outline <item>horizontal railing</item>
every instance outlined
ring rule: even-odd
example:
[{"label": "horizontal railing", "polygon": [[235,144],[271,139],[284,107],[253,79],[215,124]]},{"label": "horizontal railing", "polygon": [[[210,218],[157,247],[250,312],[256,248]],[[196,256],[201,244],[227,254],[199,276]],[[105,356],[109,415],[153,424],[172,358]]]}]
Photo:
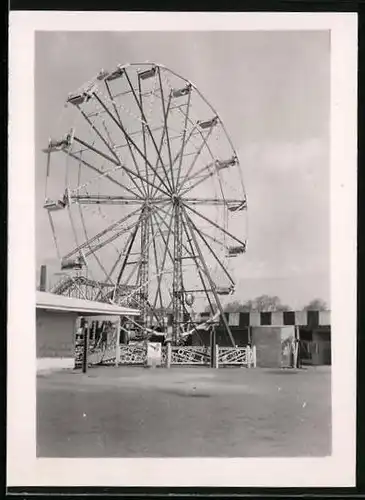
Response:
[{"label": "horizontal railing", "polygon": [[[164,367],[179,366],[211,366],[216,368],[227,366],[237,366],[256,367],[256,348],[248,346],[244,347],[222,347],[216,346],[212,354],[211,348],[202,346],[174,346],[168,344],[161,349],[161,356],[155,365]],[[89,349],[88,356],[88,365],[138,365],[143,366],[148,364],[147,344],[143,343],[129,344],[120,344],[112,343],[108,345],[99,345]],[[82,363],[82,343],[79,341],[76,346],[75,353],[75,368],[79,368]]]}]

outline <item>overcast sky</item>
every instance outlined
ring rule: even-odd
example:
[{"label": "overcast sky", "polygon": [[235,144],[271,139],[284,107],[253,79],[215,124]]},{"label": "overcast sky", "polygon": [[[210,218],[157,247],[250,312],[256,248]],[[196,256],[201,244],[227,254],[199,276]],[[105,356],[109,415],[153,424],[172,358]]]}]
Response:
[{"label": "overcast sky", "polygon": [[101,68],[112,69],[119,63],[151,61],[163,64],[193,82],[217,110],[227,129],[238,153],[243,172],[248,200],[249,231],[247,252],[235,272],[238,284],[235,299],[246,300],[264,293],[277,295],[293,308],[299,308],[318,296],[330,303],[329,204],[329,135],[330,67],[330,32],[309,32],[131,32],[127,33],[61,32],[36,33],[35,107],[37,249],[37,267],[45,263],[55,270],[57,261],[48,221],[43,209],[45,178],[45,156],[39,151],[46,146],[50,133],[57,128],[67,95],[94,76]]}]

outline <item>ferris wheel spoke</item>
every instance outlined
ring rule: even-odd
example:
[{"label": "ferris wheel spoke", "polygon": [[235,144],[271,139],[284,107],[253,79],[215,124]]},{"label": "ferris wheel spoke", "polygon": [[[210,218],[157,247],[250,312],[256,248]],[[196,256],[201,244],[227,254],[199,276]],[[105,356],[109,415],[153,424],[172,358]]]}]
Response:
[{"label": "ferris wheel spoke", "polygon": [[77,255],[82,250],[101,238],[110,232],[114,230],[119,226],[138,213],[141,210],[138,208],[126,216],[111,224],[105,229],[89,239],[85,242],[71,251],[66,255],[64,257],[65,259],[69,259]]},{"label": "ferris wheel spoke", "polygon": [[[142,120],[141,124],[143,143],[143,148],[145,157],[147,158],[147,145],[146,140],[145,125],[143,121]],[[140,78],[138,76],[138,86],[139,98],[141,109],[143,109],[143,98]],[[149,175],[147,162],[145,160],[145,176],[147,180],[149,179]],[[146,190],[146,194],[149,198],[149,186],[147,183]]]},{"label": "ferris wheel spoke", "polygon": [[245,248],[246,247],[246,243],[242,241],[228,231],[224,228],[220,226],[216,223],[190,206],[184,204],[184,207],[188,209],[218,229],[237,242],[243,247]]},{"label": "ferris wheel spoke", "polygon": [[[161,154],[157,146],[155,138],[151,130],[151,128],[146,117],[143,109],[139,101],[135,91],[129,77],[128,73],[125,68],[124,73],[132,92],[133,96],[141,114],[141,117],[143,121],[145,129],[146,129],[151,140],[155,150],[158,158],[164,171],[169,187],[163,182],[164,187],[171,190],[172,188],[170,181],[167,174]],[[153,168],[152,164],[148,161],[146,155],[145,157],[146,164],[150,167],[152,171],[156,172],[156,175],[159,177],[156,170]],[[162,178],[159,179],[162,181]]]},{"label": "ferris wheel spoke", "polygon": [[[201,130],[199,130],[197,123],[194,123],[192,119],[188,117],[187,121],[192,127],[186,140],[187,143],[193,136],[201,136],[202,139],[205,139]],[[180,107],[174,106],[175,107],[170,107],[170,111],[172,115],[173,114],[173,110],[178,109],[180,113],[181,114],[185,117],[186,116]],[[174,165],[180,156],[181,150],[181,148],[175,156],[172,162],[172,165]],[[178,134],[180,134],[180,130],[176,130],[171,127],[169,128]],[[156,96],[159,97],[162,101],[163,97],[163,94],[161,91],[161,96]],[[170,91],[169,97],[171,100],[172,96],[172,91]],[[181,135],[179,135],[174,138],[178,138],[182,136]],[[185,103],[184,105],[180,105],[185,107],[186,105]],[[162,104],[163,106],[163,101]]]},{"label": "ferris wheel spoke", "polygon": [[[98,265],[101,269],[106,277],[108,274],[104,266],[98,256],[95,252],[95,249],[91,248],[90,244],[89,246],[88,244],[89,252],[85,252],[85,257],[90,257],[88,256],[93,255],[94,258]],[[84,234],[86,239],[88,239],[88,235],[87,231],[83,212],[80,206],[79,207],[79,211],[81,219]]]},{"label": "ferris wheel spoke", "polygon": [[204,236],[212,241],[217,244],[221,246],[219,247],[226,249],[227,246],[226,245],[223,241],[219,240],[216,238],[212,236],[207,233],[206,233],[200,229],[200,231]]},{"label": "ferris wheel spoke", "polygon": [[245,200],[240,199],[226,198],[225,199],[219,198],[183,198],[183,201],[192,205],[218,206],[228,206],[231,204],[238,205],[242,207],[243,209],[245,206]]},{"label": "ferris wheel spoke", "polygon": [[158,325],[152,326],[152,330],[156,330],[156,326],[164,327],[163,320],[163,318],[161,318],[161,314],[160,316],[155,309],[152,309],[152,305],[149,300],[146,300],[146,303],[150,311],[158,322]]},{"label": "ferris wheel spoke", "polygon": [[125,227],[111,236],[107,239],[102,242],[98,243],[89,253],[85,253],[85,257],[88,257],[90,254],[100,250],[117,239],[121,236],[126,233],[132,229],[136,226],[137,222],[135,222]]},{"label": "ferris wheel spoke", "polygon": [[[164,138],[166,134],[167,143],[167,147],[170,166],[171,184],[169,179],[170,187],[173,189],[173,185],[172,168],[173,167],[172,160],[171,148],[168,125],[167,127],[168,115],[170,110],[172,95],[170,91],[168,99],[167,108],[165,103],[165,99],[161,77],[160,67],[158,67],[158,75],[160,87],[161,98],[163,117],[163,126],[164,126],[159,149],[160,153],[161,153]],[[158,159],[160,158],[161,154],[159,154]],[[157,167],[158,162],[157,160],[156,167]],[[168,178],[166,171],[165,174]]]},{"label": "ferris wheel spoke", "polygon": [[[83,140],[77,137],[74,137],[74,140],[88,149],[94,152],[108,161],[112,163],[116,166],[122,168],[120,169],[126,170],[123,166],[120,160],[117,161],[112,158],[96,148],[92,145],[89,144]],[[140,187],[133,177],[127,172],[129,176],[130,179],[137,189],[142,196],[144,195],[144,194]],[[125,185],[124,188],[126,188]]]},{"label": "ferris wheel spoke", "polygon": [[[189,248],[181,241],[181,245],[188,255],[194,262],[197,268],[198,274],[208,301],[211,307],[213,313],[213,308],[206,284],[203,277],[204,271],[198,261],[197,257],[191,244],[190,238],[185,228],[189,245]],[[159,217],[160,223],[158,223],[158,227],[161,233],[162,240],[166,248],[166,240],[163,234],[160,229],[161,223],[166,227],[167,225],[159,214],[160,211],[166,214],[166,211],[160,207],[159,208],[155,215]],[[169,256],[172,263],[174,263],[174,258],[169,248],[168,250]],[[180,296],[179,299],[185,311],[187,312],[182,296]],[[182,218],[182,227],[184,228],[185,224]],[[175,232],[171,230],[171,234],[175,237]],[[167,310],[171,306],[173,299],[167,308]],[[182,290],[183,292],[184,286],[182,282]]]},{"label": "ferris wheel spoke", "polygon": [[213,295],[214,295],[215,301],[219,311],[227,333],[231,341],[233,347],[235,346],[235,342],[227,320],[225,316],[223,308],[216,290],[216,286],[213,280],[210,275],[209,270],[205,261],[198,243],[196,237],[194,230],[188,217],[186,213],[185,206],[182,207],[182,212],[185,217],[187,225],[190,231],[190,233],[201,262],[205,270],[205,273],[209,281]]},{"label": "ferris wheel spoke", "polygon": [[186,235],[187,240],[189,245],[191,254],[193,257],[194,262],[197,268],[198,274],[199,277],[203,287],[204,292],[208,301],[212,314],[214,314],[214,310],[212,302],[205,282],[202,270],[197,259],[191,239],[187,229],[186,224],[183,218],[182,219],[182,223],[183,229]]},{"label": "ferris wheel spoke", "polygon": [[[99,174],[100,174],[100,177],[104,177],[108,179],[112,182],[135,196],[140,197],[132,189],[126,186],[111,176],[107,172],[104,172],[90,163],[85,160],[80,156],[80,157],[70,152],[66,153],[81,164],[80,163],[88,167]],[[147,182],[147,180],[140,176],[135,172],[134,172],[124,165],[120,164],[114,169],[116,170],[117,168],[123,170],[129,174],[129,176],[133,176],[139,178],[143,184],[144,183]],[[159,189],[160,192],[168,196],[166,192],[160,188]],[[156,186],[148,181],[150,184],[155,187]],[[144,199],[141,196],[140,199]]]},{"label": "ferris wheel spoke", "polygon": [[78,105],[77,108],[80,112],[84,118],[97,135],[114,157],[118,162],[120,160],[119,159],[114,149],[113,145],[108,143],[108,142],[103,135],[88,116]]},{"label": "ferris wheel spoke", "polygon": [[128,285],[133,277],[136,271],[138,270],[138,274],[136,279],[135,281],[135,285],[136,287],[139,282],[140,270],[141,264],[141,259],[131,262],[128,262],[127,265],[131,265],[133,266],[131,271],[129,275],[123,280],[123,285]]},{"label": "ferris wheel spoke", "polygon": [[[85,160],[80,156],[75,155],[74,153],[68,152],[67,154],[74,159],[80,164],[78,165],[82,164],[86,166],[95,172],[100,173],[100,177],[104,177],[106,178],[119,187],[124,189],[129,192],[130,192],[135,195],[136,195],[132,190],[128,188],[106,172],[103,172],[102,170],[95,166]],[[123,169],[123,167],[121,164],[120,168]]]},{"label": "ferris wheel spoke", "polygon": [[74,141],[78,142],[78,143],[102,157],[117,166],[121,165],[119,164],[121,163],[117,160],[104,153],[90,144],[80,138],[76,136],[74,136]]},{"label": "ferris wheel spoke", "polygon": [[[189,177],[185,178],[184,182],[181,184],[179,194],[183,195],[190,191],[200,183],[205,181],[206,180],[210,177],[214,175],[215,171],[215,167],[214,162],[213,162],[206,165]],[[198,179],[194,185],[187,188],[186,187],[184,191],[181,191],[184,186],[184,185],[194,179]],[[204,173],[204,172],[208,171],[209,173],[202,177],[199,176]]]},{"label": "ferris wheel spoke", "polygon": [[[154,301],[153,309],[155,309],[157,302],[158,298],[162,299],[162,293],[161,288],[163,283],[164,283],[162,278],[165,273],[166,266],[166,262],[167,254],[171,260],[172,259],[172,255],[170,250],[167,245],[166,246],[167,241],[163,233],[160,228],[160,224],[157,220],[157,213],[154,214],[154,221],[158,228],[161,238],[164,243],[164,247],[166,251],[166,257],[165,253],[161,262],[161,266],[159,269],[157,284]],[[173,236],[172,226],[170,226],[166,223],[163,224],[170,230],[170,235]],[[166,309],[170,309],[170,304],[169,304]],[[157,240],[157,233],[155,233],[156,238]],[[165,289],[168,290],[167,284]],[[173,219],[171,216],[171,222]],[[162,307],[163,309],[163,304]]]},{"label": "ferris wheel spoke", "polygon": [[[171,150],[170,152],[171,147],[170,142],[167,125],[167,117],[169,112],[171,100],[171,96],[170,94],[168,103],[167,108],[163,110],[164,116],[164,124],[159,146],[159,150],[161,154],[161,152],[163,147],[165,135],[166,135],[169,154],[169,159],[171,155]],[[155,168],[158,169],[159,167],[159,158],[158,158],[155,164]],[[151,193],[152,197],[156,194],[157,190],[157,188]],[[156,179],[156,174],[154,174],[153,181],[154,183]],[[171,159],[170,161],[170,166],[171,164]]]},{"label": "ferris wheel spoke", "polygon": [[[173,219],[173,214],[171,214],[170,221],[168,225],[168,231],[167,238],[164,237],[162,230],[155,217],[154,216],[156,224],[161,236],[164,241],[165,245],[165,247],[161,264],[161,269],[162,271],[165,267],[166,259],[169,252],[170,254],[170,259],[171,257],[171,253],[169,249],[169,244],[170,238],[172,231],[172,226],[174,218]],[[160,293],[162,278],[162,273],[158,276],[157,283],[157,288],[156,293],[153,304],[153,309],[155,309],[157,304],[158,294]]]},{"label": "ferris wheel spoke", "polygon": [[[168,195],[169,188],[161,177],[158,173],[153,167],[151,163],[141,150],[129,135],[122,124],[118,122],[118,121],[105,105],[96,93],[93,94],[119,128],[122,132],[127,142],[130,142],[135,149],[139,154],[146,162],[153,172],[156,172],[156,175],[159,179],[167,191],[165,191],[160,188],[158,189]],[[142,179],[146,182],[148,180]],[[138,176],[135,172],[134,175]]]},{"label": "ferris wheel spoke", "polygon": [[[79,204],[83,204],[112,205],[140,205],[144,203],[143,199],[133,197],[112,195],[94,194],[80,195],[70,194],[69,199],[74,202]],[[158,202],[163,202],[163,199],[159,199]]]},{"label": "ferris wheel spoke", "polygon": [[235,285],[233,278],[231,276],[224,265],[215,252],[209,244],[203,234],[200,230],[195,224],[190,217],[186,214],[191,224],[205,245],[213,256],[216,261],[225,274],[228,278],[232,285]]},{"label": "ferris wheel spoke", "polygon": [[[203,141],[204,143],[204,135],[202,131],[198,126],[198,123],[196,123],[191,119],[193,118],[188,117],[188,121],[189,125],[192,125],[192,131],[197,130],[197,134],[191,134],[194,135],[199,135]],[[206,143],[205,145],[212,158],[214,157],[213,153],[210,148],[209,143]],[[182,112],[181,108],[178,108],[178,112],[182,115],[185,116],[183,110]],[[210,128],[211,133],[212,132],[212,128]]]},{"label": "ferris wheel spoke", "polygon": [[[197,127],[197,126],[195,123],[194,125],[190,131],[189,130],[189,134],[186,140],[186,143],[188,143],[193,136],[195,132],[194,132]],[[182,150],[182,146],[176,154],[172,162],[173,167],[181,155]]]},{"label": "ferris wheel spoke", "polygon": [[[120,282],[128,262],[130,254],[134,244],[136,236],[144,220],[151,216],[149,215],[145,216],[147,215],[142,210],[136,224],[134,232],[132,233],[132,237],[129,245],[118,276],[118,277],[116,282],[118,286]],[[151,210],[150,209],[150,214],[151,214],[156,210],[153,206]],[[129,230],[131,228],[126,228],[125,231]]]},{"label": "ferris wheel spoke", "polygon": [[[161,237],[173,266],[173,271],[174,279],[175,281],[176,266],[181,266],[181,257],[177,259],[176,256],[176,244],[182,246],[181,237],[179,243],[177,240],[179,231],[176,230],[177,215],[174,212],[172,215],[172,219],[170,219],[174,221],[174,230],[171,230],[171,234],[174,238],[173,246],[174,248],[174,253],[172,253],[165,238],[163,233],[160,228],[161,224],[167,225],[158,212],[155,214],[160,218],[160,223],[157,224],[160,232],[161,233]],[[182,281],[178,286],[174,285],[173,284],[172,303],[176,302],[174,301],[175,293],[177,293],[176,300],[180,305],[184,305],[183,297],[181,293],[183,289],[183,285]],[[163,209],[159,211],[166,213]],[[181,249],[179,247],[179,253]],[[179,324],[176,326],[179,328]]]},{"label": "ferris wheel spoke", "polygon": [[90,250],[89,252],[85,252],[85,257],[87,257],[91,254],[93,254],[98,251],[100,250],[120,237],[124,234],[129,232],[131,230],[138,224],[138,220],[127,226],[125,226],[121,229],[110,236],[105,240],[100,242],[100,238],[97,243],[94,247],[90,248],[89,246]]},{"label": "ferris wheel spoke", "polygon": [[[167,226],[167,225],[162,218],[159,213],[159,212],[166,213],[164,214],[168,213],[161,207],[157,207],[156,215],[160,218],[160,222],[159,227],[162,223],[166,228]],[[190,252],[189,248],[182,242],[181,243],[182,249],[183,249],[188,253],[191,258],[194,258],[194,254]],[[169,256],[171,260],[172,264],[174,261],[174,259],[170,250],[169,251]],[[161,237],[164,243],[165,243],[165,239],[162,232]],[[175,236],[175,233],[173,229],[171,232],[172,236]]]},{"label": "ferris wheel spoke", "polygon": [[[186,121],[193,127],[189,130],[189,134],[186,140],[186,144],[193,138],[196,136],[200,136],[203,141],[203,147],[206,147],[212,159],[214,159],[214,156],[209,144],[205,138],[203,132],[199,129],[198,124],[193,121],[189,116]],[[173,159],[172,163],[173,167],[179,158],[181,153],[181,148]],[[171,113],[175,109],[177,109],[179,113],[185,117],[186,116],[182,110],[180,106],[178,107],[171,108]],[[193,144],[196,150],[199,151],[200,148]],[[209,130],[208,135],[212,132],[212,129]]]},{"label": "ferris wheel spoke", "polygon": [[194,158],[180,184],[178,187],[178,189],[180,192],[183,186],[184,186],[198,159],[212,132],[212,128],[210,128],[208,132],[204,138],[202,143],[199,148]]},{"label": "ferris wheel spoke", "polygon": [[[158,262],[157,250],[156,243],[156,239],[157,235],[152,221],[151,227],[152,233],[153,249],[156,273],[158,277],[160,274],[160,270]],[[161,290],[159,288],[159,295],[160,307],[162,311],[163,309],[163,303]]]},{"label": "ferris wheel spoke", "polygon": [[[118,256],[114,263],[113,264],[108,274],[107,280],[111,280],[111,276],[112,276],[116,268],[120,262],[122,258],[125,254],[127,248],[133,235],[134,234],[130,233],[129,237],[128,237],[123,249],[121,252],[118,252]],[[102,290],[100,290],[95,300],[98,300],[102,292]]]},{"label": "ferris wheel spoke", "polygon": [[[94,251],[98,250],[104,247],[132,229],[136,226],[138,227],[140,224],[146,217],[145,215],[141,213],[141,214],[137,221],[134,222],[128,226],[123,228],[115,234],[111,236],[106,240],[97,245],[96,249]],[[141,210],[137,209],[133,214],[137,212],[141,212]],[[154,209],[156,208],[152,207],[151,211],[156,210]]]},{"label": "ferris wheel spoke", "polygon": [[[199,185],[204,182],[215,174],[216,173],[214,170],[208,173],[204,176],[199,179],[191,186],[190,186],[180,193],[181,197],[191,191]],[[196,174],[189,178],[192,179],[194,178]],[[207,169],[209,167],[205,167],[203,170]],[[189,180],[188,178],[187,181]]]},{"label": "ferris wheel spoke", "polygon": [[[141,247],[141,252],[140,259],[135,262],[136,266],[132,271],[130,276],[126,279],[126,283],[128,283],[133,276],[137,268],[140,269],[142,264],[143,260],[145,257],[142,253],[146,254],[154,242],[154,238],[150,238],[149,242],[148,243],[143,250]],[[147,214],[145,218],[145,222],[150,223],[152,222],[152,216],[153,212],[151,209]],[[170,213],[166,212],[166,215],[162,222],[164,222],[169,214]]]},{"label": "ferris wheel spoke", "polygon": [[[150,246],[152,242],[153,247],[155,262],[156,271],[156,275],[159,276],[160,274],[160,269],[158,264],[157,251],[156,243],[157,235],[153,222],[155,219],[155,215],[159,214],[158,213],[157,210],[152,213],[152,211],[150,219],[151,227],[152,238],[149,244]],[[165,209],[164,212],[165,216],[162,218],[160,218],[162,223],[168,227],[166,220],[169,217],[171,217],[171,214],[168,206],[166,211]],[[159,292],[160,296],[160,301],[162,301],[161,291]],[[158,228],[161,224],[157,224]],[[173,232],[170,233],[173,234]],[[162,272],[162,267],[161,270]]]},{"label": "ferris wheel spoke", "polygon": [[[114,99],[111,92],[110,87],[107,81],[105,81],[105,83],[109,97],[112,103],[114,110],[119,121],[120,125],[122,125],[122,121]],[[133,151],[130,144],[129,140],[127,138],[126,142],[131,156],[137,172],[140,178],[142,177],[141,174],[138,163],[136,159]],[[148,189],[144,184],[142,184],[143,190],[145,195],[147,195]]]},{"label": "ferris wheel spoke", "polygon": [[[95,132],[100,139],[111,153],[115,159],[114,161],[109,157],[92,146],[91,146],[86,143],[83,144],[88,148],[92,148],[96,152],[116,165],[121,167],[127,174],[130,179],[142,196],[143,196],[143,192],[139,186],[131,176],[131,172],[133,175],[133,171],[129,171],[122,163],[116,152],[116,146],[111,140],[110,135],[107,130],[105,123],[103,122],[104,127],[109,139],[110,143],[105,139],[103,135],[94,124],[83,110],[78,106],[77,107],[82,115]],[[132,151],[131,153],[132,157],[136,165],[138,166],[136,162]],[[125,186],[123,188],[130,192],[134,192]],[[80,142],[80,139],[77,140]]]},{"label": "ferris wheel spoke", "polygon": [[126,254],[123,260],[123,263],[120,270],[116,281],[116,282],[117,287],[120,283],[123,274],[127,264],[129,257],[130,254],[135,241],[136,236],[140,227],[142,220],[142,212],[140,216],[138,219],[137,224],[132,234],[132,236],[128,246]]},{"label": "ferris wheel spoke", "polygon": [[179,181],[180,177],[183,158],[184,150],[187,142],[186,139],[187,126],[189,115],[191,99],[191,92],[188,93],[187,107],[185,112],[185,116],[183,134],[181,149],[180,157],[177,175],[176,184],[176,189],[179,185]]}]

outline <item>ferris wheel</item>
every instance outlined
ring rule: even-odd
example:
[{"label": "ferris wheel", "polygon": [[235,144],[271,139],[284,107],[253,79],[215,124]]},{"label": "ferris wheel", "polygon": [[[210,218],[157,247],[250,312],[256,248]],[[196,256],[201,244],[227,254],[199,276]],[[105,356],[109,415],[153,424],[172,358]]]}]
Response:
[{"label": "ferris wheel", "polygon": [[238,156],[218,114],[194,84],[162,65],[149,63],[120,65],[112,71],[102,71],[79,89],[68,96],[55,140],[50,138],[47,149],[45,202],[62,272],[68,275],[56,288],[56,293],[64,293],[69,282],[81,289],[84,284],[93,284],[93,299],[138,306],[142,312],[138,324],[142,331],[151,331],[165,326],[167,313],[171,315],[173,341],[178,342],[196,323],[195,311],[209,307],[210,320],[220,313],[228,336],[233,341],[229,325],[223,313],[224,302],[235,290],[235,271],[246,248],[246,196]]}]

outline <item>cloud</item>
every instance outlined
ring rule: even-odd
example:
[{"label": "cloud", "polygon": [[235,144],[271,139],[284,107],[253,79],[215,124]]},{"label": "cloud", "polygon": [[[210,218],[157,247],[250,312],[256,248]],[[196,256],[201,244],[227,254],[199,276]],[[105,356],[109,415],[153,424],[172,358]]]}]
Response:
[{"label": "cloud", "polygon": [[319,137],[296,142],[288,141],[275,142],[269,141],[252,143],[240,151],[240,158],[244,174],[248,199],[248,243],[247,254],[243,259],[238,271],[238,276],[256,279],[292,277],[325,273],[329,275],[329,170],[328,145],[325,139]]}]

